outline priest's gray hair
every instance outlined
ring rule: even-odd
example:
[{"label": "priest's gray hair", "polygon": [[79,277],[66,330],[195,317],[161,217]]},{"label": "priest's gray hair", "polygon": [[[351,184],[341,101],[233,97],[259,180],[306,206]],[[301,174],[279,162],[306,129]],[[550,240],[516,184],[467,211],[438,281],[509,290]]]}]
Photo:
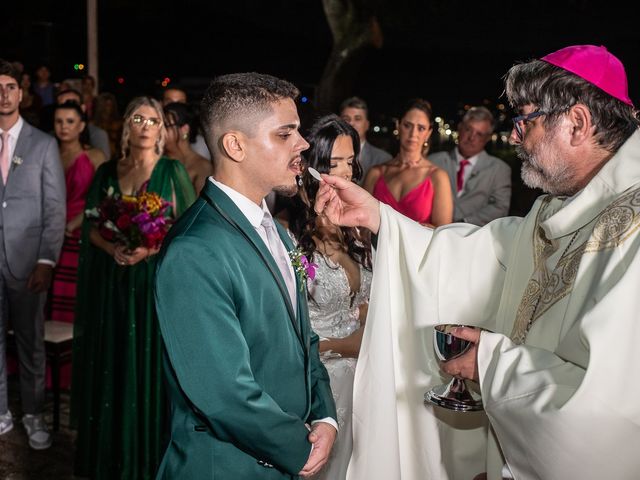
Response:
[{"label": "priest's gray hair", "polygon": [[595,139],[599,146],[610,152],[615,152],[637,129],[639,124],[635,109],[605,92],[577,75],[541,60],[531,60],[531,61],[514,65],[505,76],[505,92],[511,106],[516,109],[532,104],[538,109],[547,113],[543,118],[545,128],[552,128],[556,125],[560,115],[566,112],[575,104],[583,104],[590,110],[592,121],[595,127]]}]

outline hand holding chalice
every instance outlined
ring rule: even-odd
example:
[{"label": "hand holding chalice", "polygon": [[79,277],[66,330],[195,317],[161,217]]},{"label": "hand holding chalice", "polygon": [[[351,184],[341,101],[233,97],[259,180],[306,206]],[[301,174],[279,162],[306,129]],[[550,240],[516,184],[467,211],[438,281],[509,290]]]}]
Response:
[{"label": "hand holding chalice", "polygon": [[[426,404],[428,402],[451,410],[467,412],[472,411],[478,411],[483,409],[481,398],[478,394],[469,390],[464,379],[454,376],[449,384],[436,386],[425,394],[424,399]],[[442,362],[446,362],[461,356],[465,353],[473,346],[473,342],[451,335],[454,328],[466,326],[465,325],[448,324],[442,324],[434,326],[434,348],[437,358]],[[467,326],[469,328],[477,328],[472,326]]]}]

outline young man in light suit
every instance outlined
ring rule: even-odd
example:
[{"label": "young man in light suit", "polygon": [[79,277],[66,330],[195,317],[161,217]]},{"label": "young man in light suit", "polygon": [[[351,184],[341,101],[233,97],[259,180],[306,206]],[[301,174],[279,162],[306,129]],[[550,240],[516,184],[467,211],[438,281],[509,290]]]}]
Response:
[{"label": "young man in light suit", "polygon": [[336,414],[327,373],[318,357],[318,336],[310,330],[304,281],[293,269],[287,253],[295,248],[283,228],[274,223],[263,198],[273,190],[289,196],[297,192],[296,176],[302,174],[301,153],[309,147],[298,131],[300,123],[294,100],[299,91],[289,83],[267,75],[248,73],[221,76],[214,80],[202,100],[202,122],[215,169],[195,204],[174,224],[162,250],[156,278],[156,305],[166,351],[166,376],[171,404],[171,438],[158,473],[158,478],[239,479],[287,479],[316,474],[326,461],[336,435]]},{"label": "young man in light suit", "polygon": [[497,157],[489,155],[484,148],[489,141],[494,130],[495,122],[492,114],[486,107],[473,107],[465,113],[459,126],[459,139],[457,148],[447,152],[440,152],[430,155],[428,159],[449,173],[454,199],[454,222],[464,222],[482,226],[497,218],[508,216],[511,196],[511,169],[506,163]]},{"label": "young man in light suit", "polygon": [[13,429],[13,417],[7,406],[6,329],[10,318],[15,335],[18,352],[23,421],[32,449],[45,449],[51,445],[51,438],[43,417],[45,398],[45,358],[43,309],[53,270],[62,245],[66,218],[65,181],[57,144],[53,138],[32,127],[20,117],[18,108],[22,97],[18,73],[10,63],[0,59],[0,198],[0,435]]}]

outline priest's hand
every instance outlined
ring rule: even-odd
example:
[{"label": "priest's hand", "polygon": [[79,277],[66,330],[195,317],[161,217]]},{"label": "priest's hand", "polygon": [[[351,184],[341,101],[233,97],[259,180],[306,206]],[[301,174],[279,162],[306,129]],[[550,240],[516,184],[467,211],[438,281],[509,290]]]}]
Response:
[{"label": "priest's hand", "polygon": [[311,431],[308,436],[308,440],[312,443],[312,449],[307,462],[299,474],[300,476],[307,477],[314,475],[324,466],[327,461],[337,434],[336,429],[328,423],[324,422],[317,422],[311,427]]},{"label": "priest's hand", "polygon": [[452,336],[472,342],[472,346],[465,354],[450,360],[440,363],[441,369],[448,374],[460,378],[472,380],[478,382],[479,380],[477,361],[477,349],[482,329],[463,327],[457,327],[450,332]]},{"label": "priest's hand", "polygon": [[320,186],[316,196],[315,211],[320,215],[324,215],[332,224],[343,226],[361,226],[369,229],[372,233],[377,234],[380,225],[379,202],[366,191],[354,183],[341,177],[322,174],[323,181]]}]

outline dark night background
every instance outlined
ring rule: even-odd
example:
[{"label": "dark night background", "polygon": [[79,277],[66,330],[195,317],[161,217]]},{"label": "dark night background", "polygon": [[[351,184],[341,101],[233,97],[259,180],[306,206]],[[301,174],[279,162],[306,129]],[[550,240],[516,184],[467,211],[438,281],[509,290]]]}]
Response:
[{"label": "dark night background", "polygon": [[[540,56],[567,45],[580,43],[603,44],[623,61],[628,71],[631,99],[640,102],[640,34],[635,18],[609,3],[574,0],[565,2],[469,2],[457,1],[378,0],[376,6],[385,41],[381,49],[368,51],[353,91],[368,100],[372,111],[392,115],[401,102],[411,96],[421,96],[431,101],[436,114],[455,121],[461,105],[498,101],[502,90],[501,77],[514,62]],[[161,89],[159,82],[165,77],[183,85],[196,97],[211,76],[234,71],[257,70],[286,78],[297,84],[311,98],[331,48],[332,39],[320,0],[287,0],[222,2],[197,0],[186,1],[148,0],[99,0],[99,33],[100,89],[118,94],[123,102],[139,93],[158,94]],[[84,1],[56,2],[37,0],[3,6],[4,14],[0,19],[0,56],[12,60],[21,59],[29,70],[42,61],[50,64],[55,82],[78,74],[72,69],[75,63],[86,63],[86,6]],[[123,86],[116,82],[117,76],[126,79]]]}]

